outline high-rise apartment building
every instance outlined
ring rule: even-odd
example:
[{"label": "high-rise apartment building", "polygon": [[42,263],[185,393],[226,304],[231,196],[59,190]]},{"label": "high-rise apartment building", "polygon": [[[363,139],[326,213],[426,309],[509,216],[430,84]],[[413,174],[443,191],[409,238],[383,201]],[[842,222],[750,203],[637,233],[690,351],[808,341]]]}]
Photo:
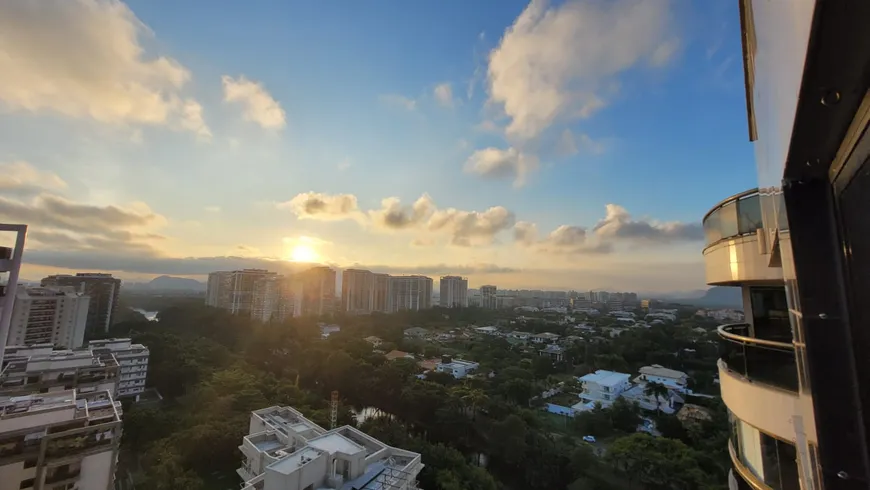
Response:
[{"label": "high-rise apartment building", "polygon": [[388,307],[390,312],[396,312],[406,310],[418,310],[431,308],[431,301],[433,286],[433,279],[429,277],[416,275],[409,276],[391,276],[389,282],[389,302]]},{"label": "high-rise apartment building", "polygon": [[114,487],[114,475],[121,437],[121,406],[107,390],[85,393],[73,389],[56,392],[31,394],[24,396],[0,396],[0,490],[36,489],[110,490]]},{"label": "high-rise apartment building", "polygon": [[134,344],[130,338],[111,338],[113,339],[94,340],[89,342],[88,347],[93,350],[95,357],[105,359],[114,356],[119,368],[118,384],[115,396],[119,398],[126,397],[133,397],[137,400],[144,391],[147,379],[148,364],[150,352],[148,348],[141,344]]},{"label": "high-rise apartment building", "polygon": [[370,313],[374,310],[375,296],[375,275],[371,272],[367,270],[351,269],[345,269],[342,274],[342,311],[357,314],[365,314]]},{"label": "high-rise apartment building", "polygon": [[252,310],[255,286],[259,280],[270,277],[276,277],[277,273],[261,269],[245,269],[233,271],[221,271],[210,273],[207,284],[206,305],[228,310],[231,314],[250,315]]},{"label": "high-rise apartment building", "polygon": [[464,307],[468,307],[468,290],[467,279],[459,276],[444,276],[440,278],[440,306],[445,308]]},{"label": "high-rise apartment building", "polygon": [[300,315],[309,316],[317,316],[331,313],[335,310],[336,290],[336,271],[326,266],[318,266],[293,275],[299,296],[298,311]]},{"label": "high-rise apartment building", "polygon": [[494,285],[485,285],[480,287],[481,302],[480,306],[486,309],[497,309],[498,307],[497,287]]},{"label": "high-rise apartment building", "polygon": [[17,290],[6,345],[22,345],[51,344],[58,348],[73,349],[83,346],[89,304],[89,297],[79,292],[72,286],[54,287],[27,287],[19,286]]},{"label": "high-rise apartment building", "polygon": [[826,490],[867,488],[870,477],[870,341],[870,315],[865,297],[870,287],[870,140],[870,37],[870,3],[861,0],[772,2],[765,0],[743,0],[740,6],[749,136],[756,144],[758,187],[727,198],[712,208],[702,220],[706,241],[703,253],[707,283],[742,288],[745,321],[718,327],[721,344],[719,366],[720,390],[732,423],[729,446],[732,463],[730,488]]},{"label": "high-rise apartment building", "polygon": [[595,303],[600,302],[598,292],[594,291],[589,291],[588,296],[589,301]]},{"label": "high-rise apartment building", "polygon": [[374,276],[373,311],[382,312],[389,312],[389,302],[390,280],[389,274],[375,273]]},{"label": "high-rise apartment building", "polygon": [[299,288],[294,278],[277,275],[269,275],[258,279],[254,284],[253,289],[251,318],[264,322],[274,321],[282,322],[297,315]]},{"label": "high-rise apartment building", "polygon": [[[16,234],[14,241],[7,246],[0,246],[0,345],[5,345],[9,330],[18,283],[24,248],[27,226],[22,224],[0,224],[0,232],[8,232]],[[3,356],[3,349],[0,349],[0,364],[2,364]]]},{"label": "high-rise apartment building", "polygon": [[116,313],[121,285],[121,280],[109,274],[99,273],[78,273],[74,275],[52,275],[41,280],[42,287],[70,286],[90,298],[87,317],[86,334],[99,334],[108,332]]}]

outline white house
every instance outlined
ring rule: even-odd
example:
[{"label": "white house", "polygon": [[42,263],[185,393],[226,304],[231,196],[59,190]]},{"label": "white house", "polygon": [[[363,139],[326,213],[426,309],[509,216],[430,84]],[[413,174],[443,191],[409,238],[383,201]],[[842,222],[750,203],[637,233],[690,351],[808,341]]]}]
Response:
[{"label": "white house", "polygon": [[494,326],[486,326],[482,327],[474,327],[475,332],[485,335],[499,335],[499,331],[498,327]]},{"label": "white house", "polygon": [[383,340],[378,337],[374,336],[370,336],[363,339],[369,343],[375,348],[379,347],[383,342]]},{"label": "white house", "polygon": [[479,368],[479,363],[471,361],[457,359],[453,359],[449,356],[444,355],[439,363],[437,364],[436,369],[438,372],[447,373],[453,375],[457,380],[465,377],[472,372]]},{"label": "white house", "polygon": [[583,386],[583,390],[579,396],[582,401],[580,405],[586,405],[587,409],[596,403],[600,403],[604,407],[608,407],[620,396],[631,387],[630,378],[629,374],[622,373],[604,370],[598,370],[593,373],[588,374],[578,378]]},{"label": "white house", "polygon": [[653,382],[662,384],[669,388],[685,394],[687,390],[688,375],[684,372],[667,368],[657,364],[654,365],[641,367],[639,370],[640,375],[634,379],[635,383],[644,383]]},{"label": "white house", "polygon": [[515,331],[514,331],[509,333],[508,332],[507,337],[510,338],[525,341],[529,339],[531,334],[529,332]]},{"label": "white house", "polygon": [[547,344],[543,349],[539,350],[539,356],[548,356],[551,360],[556,361],[562,361],[564,356],[564,349],[560,346],[556,344]]},{"label": "white house", "polygon": [[558,335],[553,333],[547,332],[539,333],[530,336],[530,340],[535,343],[551,343],[556,341],[561,337]]}]

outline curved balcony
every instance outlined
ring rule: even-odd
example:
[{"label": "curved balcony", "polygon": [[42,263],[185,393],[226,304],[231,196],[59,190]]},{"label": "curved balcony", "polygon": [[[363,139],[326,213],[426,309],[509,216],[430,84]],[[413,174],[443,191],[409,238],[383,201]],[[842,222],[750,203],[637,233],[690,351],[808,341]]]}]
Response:
[{"label": "curved balcony", "polygon": [[711,285],[734,285],[734,283],[783,281],[781,267],[770,267],[771,257],[769,253],[769,245],[765,239],[761,205],[761,197],[755,188],[727,198],[715,206],[704,216],[703,223],[705,242],[704,257],[707,283]]},{"label": "curved balcony", "polygon": [[717,329],[720,337],[720,359],[726,365],[728,370],[736,373],[750,381],[764,384],[793,392],[798,392],[798,380],[797,369],[793,344],[757,338],[748,336],[750,327],[748,323],[721,325]]}]

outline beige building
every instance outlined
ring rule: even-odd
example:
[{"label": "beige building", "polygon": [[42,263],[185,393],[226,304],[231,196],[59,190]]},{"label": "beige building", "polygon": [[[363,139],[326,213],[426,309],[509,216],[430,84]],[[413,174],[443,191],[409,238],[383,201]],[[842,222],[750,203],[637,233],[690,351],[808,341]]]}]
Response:
[{"label": "beige building", "polygon": [[135,397],[137,401],[140,394],[144,392],[147,378],[148,365],[150,352],[148,348],[141,344],[132,343],[131,338],[114,338],[90,341],[88,345],[93,351],[96,357],[103,359],[114,357],[120,367],[116,397]]},{"label": "beige building", "polygon": [[493,285],[485,285],[480,287],[480,291],[481,301],[480,306],[486,309],[498,309],[497,286]]},{"label": "beige building", "polygon": [[370,313],[374,310],[375,296],[375,274],[367,270],[351,269],[345,269],[342,274],[342,311],[350,313],[363,314]]},{"label": "beige building", "polygon": [[277,276],[277,273],[261,269],[246,269],[242,270],[213,272],[209,274],[207,286],[206,305],[224,309],[234,314],[250,315],[253,305],[255,285],[262,279]]},{"label": "beige building", "polygon": [[70,286],[54,287],[29,287],[19,286],[17,290],[6,345],[22,345],[51,344],[59,348],[77,348],[82,346],[88,317],[89,297]]},{"label": "beige building", "polygon": [[108,332],[116,314],[121,286],[121,280],[105,273],[78,273],[74,275],[54,275],[46,277],[41,281],[41,286],[48,287],[70,286],[90,298],[87,314],[86,332],[92,334],[100,334]]},{"label": "beige building", "polygon": [[261,278],[254,283],[251,317],[263,322],[274,321],[281,322],[296,315],[298,291],[298,287],[292,277],[275,275]]},{"label": "beige building", "polygon": [[335,310],[336,296],[336,271],[326,266],[318,266],[293,275],[298,298],[295,316],[318,316],[331,313]]},{"label": "beige building", "polygon": [[384,313],[389,312],[389,292],[391,276],[387,274],[375,273],[374,276],[373,310],[373,311],[382,312]]},{"label": "beige building", "polygon": [[0,396],[0,490],[70,489],[83,490],[114,490],[114,475],[121,435],[121,402],[115,402],[110,391],[83,393],[76,390],[18,396]]},{"label": "beige building", "polygon": [[468,283],[467,279],[459,276],[444,276],[440,278],[439,288],[440,286],[440,306],[445,308],[468,307]]},{"label": "beige building", "polygon": [[41,392],[52,392],[76,389],[81,393],[104,391],[117,395],[120,367],[114,355],[110,353],[99,354],[88,347],[74,350],[53,350],[51,344],[30,346],[7,346],[0,376],[0,395],[15,396]]},{"label": "beige building", "polygon": [[431,308],[432,299],[433,279],[425,276],[411,275],[413,276],[391,276],[389,282],[388,311],[395,312],[406,310],[418,310]]}]

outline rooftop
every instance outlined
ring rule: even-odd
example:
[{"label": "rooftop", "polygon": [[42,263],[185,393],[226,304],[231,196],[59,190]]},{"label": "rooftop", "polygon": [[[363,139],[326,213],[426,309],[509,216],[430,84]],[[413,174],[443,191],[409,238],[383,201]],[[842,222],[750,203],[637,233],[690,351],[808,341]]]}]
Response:
[{"label": "rooftop", "polygon": [[678,379],[687,377],[687,374],[681,371],[670,369],[657,364],[653,364],[655,365],[641,367],[638,371],[642,374],[670,378]]},{"label": "rooftop", "polygon": [[531,336],[536,337],[549,338],[551,339],[558,338],[561,336],[560,335],[553,333],[548,332],[544,332],[542,333],[534,334]]},{"label": "rooftop", "polygon": [[618,385],[628,381],[631,376],[628,374],[604,370],[598,370],[593,373],[585,375],[579,378],[580,381],[596,383],[601,386],[610,386],[610,387]]},{"label": "rooftop", "polygon": [[440,362],[439,364],[447,366],[464,367],[468,367],[477,366],[480,364],[473,361],[469,361],[458,359],[454,359],[448,363]]},{"label": "rooftop", "polygon": [[397,350],[393,350],[388,353],[384,356],[389,360],[392,360],[404,358],[413,358],[413,354]]}]

